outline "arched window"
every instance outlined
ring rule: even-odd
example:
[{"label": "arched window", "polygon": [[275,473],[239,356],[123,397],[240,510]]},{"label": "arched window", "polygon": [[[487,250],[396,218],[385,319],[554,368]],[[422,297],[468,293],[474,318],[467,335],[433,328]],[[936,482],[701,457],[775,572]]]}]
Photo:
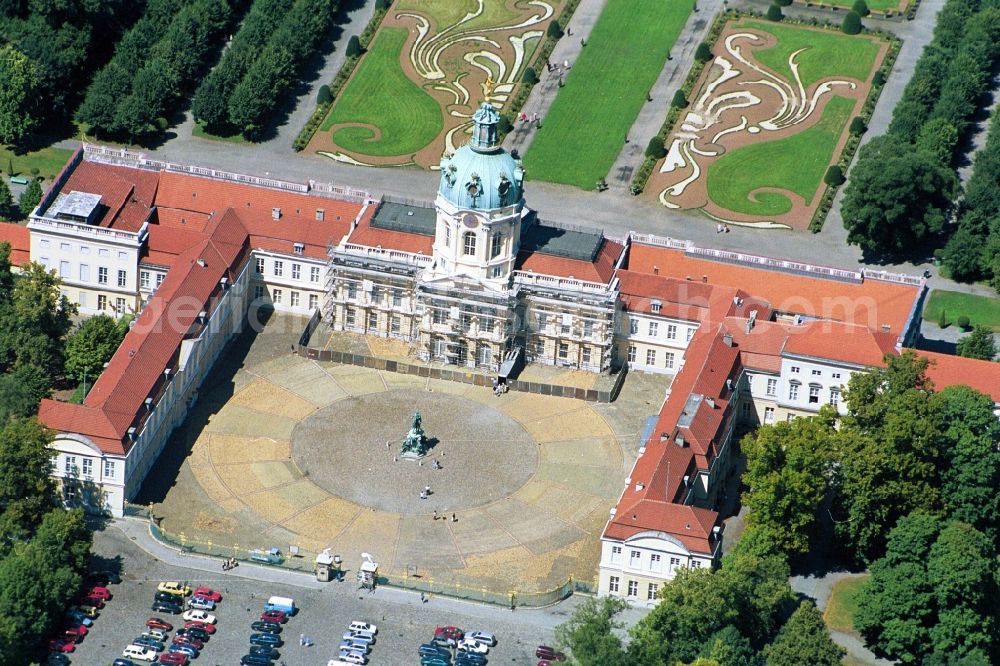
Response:
[{"label": "arched window", "polygon": [[492,236],[491,245],[491,259],[496,257],[500,254],[502,247],[502,242],[503,238],[501,233],[496,233]]},{"label": "arched window", "polygon": [[463,251],[464,255],[476,255],[476,234],[473,232],[465,232],[463,239],[463,244],[464,248]]}]

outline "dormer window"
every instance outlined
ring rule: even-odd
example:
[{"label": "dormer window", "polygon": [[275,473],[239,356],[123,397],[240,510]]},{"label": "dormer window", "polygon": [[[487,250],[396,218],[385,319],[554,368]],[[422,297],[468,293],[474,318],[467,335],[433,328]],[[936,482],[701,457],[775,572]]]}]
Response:
[{"label": "dormer window", "polygon": [[300,243],[294,243],[293,248],[294,253],[297,255],[302,255],[304,251],[304,244]]},{"label": "dormer window", "polygon": [[651,311],[654,313],[659,313],[661,309],[661,302],[657,301],[652,301],[651,306]]}]

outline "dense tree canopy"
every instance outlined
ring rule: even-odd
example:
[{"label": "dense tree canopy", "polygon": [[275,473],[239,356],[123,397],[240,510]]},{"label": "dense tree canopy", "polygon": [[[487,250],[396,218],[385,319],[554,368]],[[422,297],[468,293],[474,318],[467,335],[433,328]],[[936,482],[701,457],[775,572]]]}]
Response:
[{"label": "dense tree canopy", "polygon": [[627,602],[616,597],[605,597],[598,599],[588,599],[575,610],[570,620],[556,628],[556,643],[569,649],[575,662],[582,666],[619,666],[625,663],[625,651],[620,640],[611,630],[622,626],[614,621],[615,616],[627,607]]},{"label": "dense tree canopy", "polygon": [[37,99],[37,90],[40,82],[37,65],[24,54],[9,44],[0,46],[0,79],[5,83],[0,88],[0,143],[20,143],[32,130],[38,120]]},{"label": "dense tree canopy", "polygon": [[65,370],[67,376],[81,382],[86,372],[93,383],[101,372],[105,363],[109,361],[127,333],[129,320],[125,318],[118,320],[107,315],[100,314],[85,320],[68,337],[65,348],[66,359]]},{"label": "dense tree canopy", "polygon": [[773,643],[767,646],[764,651],[767,666],[801,666],[805,664],[812,666],[839,666],[845,651],[833,642],[827,631],[822,615],[810,601],[802,601],[779,632]]}]

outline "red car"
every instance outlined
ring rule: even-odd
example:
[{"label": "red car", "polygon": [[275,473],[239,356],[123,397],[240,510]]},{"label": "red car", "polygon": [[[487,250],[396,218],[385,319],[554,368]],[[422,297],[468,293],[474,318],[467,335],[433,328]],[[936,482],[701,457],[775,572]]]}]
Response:
[{"label": "red car", "polygon": [[270,610],[262,613],[259,620],[273,622],[281,624],[287,623],[288,617],[286,613],[282,611]]},{"label": "red car", "polygon": [[201,586],[195,589],[192,596],[205,598],[216,603],[220,602],[223,596],[218,592],[204,586]]},{"label": "red car", "polygon": [[198,621],[190,621],[184,624],[184,629],[190,629],[194,628],[203,630],[209,634],[214,634],[217,628],[216,625],[206,623]]},{"label": "red car", "polygon": [[146,621],[146,625],[148,628],[157,629],[169,632],[173,629],[173,625],[159,618],[155,617],[151,617]]},{"label": "red car", "polygon": [[551,647],[543,645],[539,645],[536,650],[535,656],[545,660],[556,660],[561,661],[565,660],[565,655]]},{"label": "red car", "polygon": [[188,645],[200,651],[204,648],[204,643],[198,639],[185,635],[178,635],[173,638],[172,643],[178,645]]},{"label": "red car", "polygon": [[86,597],[91,597],[98,598],[104,601],[110,600],[112,596],[110,592],[106,587],[99,586],[95,586],[88,589],[86,593]]},{"label": "red car", "polygon": [[159,655],[159,664],[167,664],[171,666],[187,666],[190,662],[189,658],[184,653],[171,652],[167,652]]},{"label": "red car", "polygon": [[78,600],[80,604],[91,606],[98,609],[103,609],[105,604],[105,600],[101,597],[88,594],[82,597]]},{"label": "red car", "polygon": [[457,641],[463,640],[464,633],[460,628],[453,626],[446,626],[444,627],[437,627],[435,630],[435,638],[440,636]]},{"label": "red car", "polygon": [[65,627],[63,634],[66,639],[78,642],[86,636],[88,631],[85,626],[79,625],[81,626]]},{"label": "red car", "polygon": [[54,638],[49,641],[48,648],[50,651],[63,652],[73,652],[75,649],[75,643],[71,640],[63,638]]}]

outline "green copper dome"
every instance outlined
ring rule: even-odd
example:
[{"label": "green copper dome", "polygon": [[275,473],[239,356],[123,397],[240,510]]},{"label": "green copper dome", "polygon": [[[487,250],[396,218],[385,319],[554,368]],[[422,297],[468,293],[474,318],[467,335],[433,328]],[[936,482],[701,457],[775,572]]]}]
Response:
[{"label": "green copper dome", "polygon": [[441,163],[440,195],[459,208],[486,210],[496,209],[517,204],[522,198],[523,171],[519,163],[501,148],[497,140],[498,134],[497,125],[501,116],[491,104],[483,103],[473,116],[473,130],[471,142],[457,150],[452,156],[444,158]]}]

